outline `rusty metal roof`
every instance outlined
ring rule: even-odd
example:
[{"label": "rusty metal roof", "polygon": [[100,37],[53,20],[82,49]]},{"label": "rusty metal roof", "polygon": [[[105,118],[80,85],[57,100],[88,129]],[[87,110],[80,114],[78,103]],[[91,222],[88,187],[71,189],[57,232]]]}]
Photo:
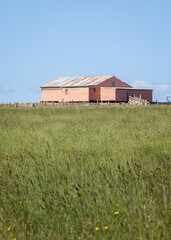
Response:
[{"label": "rusty metal roof", "polygon": [[59,77],[52,81],[42,86],[42,88],[51,87],[72,87],[91,86],[98,85],[102,82],[108,79],[114,77],[112,76],[88,76],[86,77]]}]

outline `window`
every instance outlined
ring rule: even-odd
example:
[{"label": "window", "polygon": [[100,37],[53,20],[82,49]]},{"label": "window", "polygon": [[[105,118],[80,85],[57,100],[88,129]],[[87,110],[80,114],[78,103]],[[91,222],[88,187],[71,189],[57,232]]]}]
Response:
[{"label": "window", "polygon": [[96,92],[96,90],[97,89],[93,88],[93,92]]},{"label": "window", "polygon": [[112,87],[116,86],[115,85],[115,82],[112,82]]},{"label": "window", "polygon": [[65,89],[65,95],[69,94],[68,93],[68,89]]}]

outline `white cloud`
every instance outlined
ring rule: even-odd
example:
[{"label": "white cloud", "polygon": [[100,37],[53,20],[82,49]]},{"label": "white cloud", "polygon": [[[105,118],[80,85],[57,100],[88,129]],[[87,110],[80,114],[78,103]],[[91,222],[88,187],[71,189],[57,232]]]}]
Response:
[{"label": "white cloud", "polygon": [[151,86],[148,82],[141,80],[137,80],[131,83],[131,85],[135,88],[151,88]]},{"label": "white cloud", "polygon": [[14,90],[10,87],[6,85],[2,85],[1,87],[0,85],[0,93],[9,93],[13,91]]},{"label": "white cloud", "polygon": [[146,82],[146,81],[141,80],[137,80],[131,83],[131,85],[135,88],[154,89],[153,94],[153,101],[158,100],[158,101],[162,101],[166,102],[167,100],[166,101],[166,96],[171,96],[171,84],[159,83],[154,83],[156,84]]}]

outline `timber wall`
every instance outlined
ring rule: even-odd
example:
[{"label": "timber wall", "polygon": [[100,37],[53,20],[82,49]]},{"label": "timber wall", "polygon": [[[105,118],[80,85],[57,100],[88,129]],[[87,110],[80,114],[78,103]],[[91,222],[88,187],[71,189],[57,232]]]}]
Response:
[{"label": "timber wall", "polygon": [[63,102],[80,101],[89,101],[89,89],[88,87],[86,88],[74,88],[50,89],[42,89],[41,92],[41,101],[44,102],[60,102],[65,101]]},{"label": "timber wall", "polygon": [[111,88],[113,87],[109,88],[111,87],[101,87],[100,90],[101,95],[101,99],[99,100],[104,101],[115,101],[116,99],[116,88]]}]

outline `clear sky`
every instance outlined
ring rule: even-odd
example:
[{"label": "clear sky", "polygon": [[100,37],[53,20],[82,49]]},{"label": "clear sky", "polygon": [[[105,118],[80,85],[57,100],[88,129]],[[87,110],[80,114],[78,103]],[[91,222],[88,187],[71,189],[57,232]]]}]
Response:
[{"label": "clear sky", "polygon": [[113,75],[128,83],[136,87],[154,88],[154,100],[162,101],[166,101],[166,96],[171,94],[171,0],[58,0],[31,0],[27,1],[19,0],[0,0],[0,102],[28,102],[40,101],[41,93],[39,87],[44,84],[60,76],[76,76]]}]

